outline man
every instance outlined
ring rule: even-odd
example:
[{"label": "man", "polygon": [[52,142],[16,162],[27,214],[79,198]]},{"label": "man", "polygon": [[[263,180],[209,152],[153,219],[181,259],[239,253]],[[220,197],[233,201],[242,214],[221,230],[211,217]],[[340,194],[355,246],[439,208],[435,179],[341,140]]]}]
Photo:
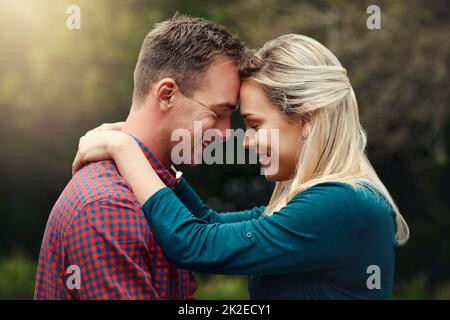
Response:
[{"label": "man", "polygon": [[[88,164],[75,174],[57,201],[49,217],[42,243],[37,273],[35,292],[35,299],[195,299],[196,282],[192,273],[178,268],[168,260],[155,240],[144,214],[130,187],[119,174],[115,165],[111,160]],[[177,182],[171,169],[171,151],[177,142],[170,139],[174,129],[182,128],[194,132],[194,121],[201,121],[203,130],[211,129],[220,130],[221,135],[226,137],[225,130],[229,128],[231,113],[237,104],[240,84],[239,70],[245,54],[245,49],[241,42],[221,26],[203,19],[177,15],[171,19],[157,24],[144,40],[137,63],[134,76],[134,90],[131,110],[122,130],[131,135],[137,140],[151,165],[158,173],[168,187],[173,188]],[[192,150],[197,145],[200,141],[192,141]]]}]

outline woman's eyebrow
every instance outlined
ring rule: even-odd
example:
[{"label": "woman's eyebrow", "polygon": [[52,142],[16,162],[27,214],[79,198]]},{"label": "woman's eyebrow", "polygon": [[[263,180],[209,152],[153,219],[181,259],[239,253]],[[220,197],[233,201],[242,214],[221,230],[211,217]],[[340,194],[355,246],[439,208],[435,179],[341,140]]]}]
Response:
[{"label": "woman's eyebrow", "polygon": [[242,118],[247,119],[248,117],[255,116],[254,114],[250,113],[243,113],[241,114]]}]

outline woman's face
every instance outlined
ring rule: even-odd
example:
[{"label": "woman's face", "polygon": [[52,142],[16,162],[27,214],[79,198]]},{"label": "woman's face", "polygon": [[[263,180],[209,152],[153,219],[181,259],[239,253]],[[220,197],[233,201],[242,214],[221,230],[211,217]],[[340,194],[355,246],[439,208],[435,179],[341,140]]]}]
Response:
[{"label": "woman's face", "polygon": [[[240,111],[245,123],[247,129],[244,141],[244,147],[254,149],[259,156],[259,162],[260,166],[266,169],[272,167],[276,170],[269,170],[265,175],[269,181],[284,181],[289,179],[293,176],[296,166],[298,153],[302,146],[302,128],[300,120],[294,121],[280,112],[278,108],[269,101],[265,94],[262,86],[253,80],[246,80],[242,82],[240,93]],[[276,135],[278,131],[279,142],[276,144]],[[250,129],[254,129],[257,134],[252,134]],[[278,166],[275,164],[278,156]]]}]

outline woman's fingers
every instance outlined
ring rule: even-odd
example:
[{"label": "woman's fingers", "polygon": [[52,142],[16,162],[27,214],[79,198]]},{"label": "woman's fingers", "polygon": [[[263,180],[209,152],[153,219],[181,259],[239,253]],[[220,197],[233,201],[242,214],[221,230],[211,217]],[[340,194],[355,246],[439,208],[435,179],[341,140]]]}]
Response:
[{"label": "woman's fingers", "polygon": [[113,158],[111,151],[117,149],[114,147],[128,141],[131,137],[125,133],[115,130],[99,130],[87,134],[80,138],[78,146],[78,151],[72,165],[72,174],[74,174],[83,166],[87,163],[92,162],[105,160],[109,160]]},{"label": "woman's fingers", "polygon": [[78,151],[73,162],[72,167],[72,175],[73,175],[81,168],[82,164],[80,152]]},{"label": "woman's fingers", "polygon": [[115,122],[117,123],[113,123],[108,125],[108,129],[106,130],[117,130],[121,131],[125,124],[125,122]]},{"label": "woman's fingers", "polygon": [[87,132],[86,135],[95,132],[111,130],[115,130],[118,131],[122,130],[123,126],[124,126],[125,122],[117,122],[115,123],[105,123]]},{"label": "woman's fingers", "polygon": [[[86,155],[87,151],[85,151],[86,148],[82,149],[83,143],[83,138],[85,141],[87,136],[91,137],[93,133],[94,134],[99,132],[108,131],[121,131],[125,123],[126,122],[118,122],[114,123],[105,123],[93,129],[88,131],[84,136],[80,138],[80,141],[78,147],[78,151],[72,165],[72,175],[73,175],[82,167],[84,163],[83,159]],[[90,161],[96,160],[94,159],[90,159]],[[82,152],[79,151],[82,150]]]},{"label": "woman's fingers", "polygon": [[85,158],[87,153],[88,153],[86,145],[87,135],[88,134],[86,134],[79,139],[78,149],[74,160],[72,166],[72,175],[74,175],[84,164],[84,158]]}]

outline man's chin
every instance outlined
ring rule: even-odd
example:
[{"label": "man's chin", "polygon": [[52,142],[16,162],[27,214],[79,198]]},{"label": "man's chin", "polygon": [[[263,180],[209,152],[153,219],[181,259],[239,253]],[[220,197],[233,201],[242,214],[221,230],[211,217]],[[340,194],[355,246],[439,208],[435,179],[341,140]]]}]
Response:
[{"label": "man's chin", "polygon": [[185,164],[186,166],[190,167],[194,167],[198,165],[203,163],[203,153],[199,154],[201,155],[194,155],[190,160],[190,162]]},{"label": "man's chin", "polygon": [[186,164],[182,163],[184,164],[181,164],[187,167],[195,167],[199,165],[193,162],[190,163]]}]

